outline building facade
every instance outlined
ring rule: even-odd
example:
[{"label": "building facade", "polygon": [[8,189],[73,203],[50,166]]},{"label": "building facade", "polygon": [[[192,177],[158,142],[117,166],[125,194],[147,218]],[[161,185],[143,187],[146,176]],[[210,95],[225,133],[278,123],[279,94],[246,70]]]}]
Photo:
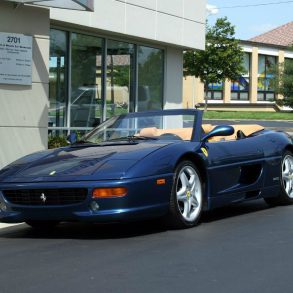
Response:
[{"label": "building facade", "polygon": [[[209,109],[215,110],[248,111],[278,111],[280,108],[276,105],[275,101],[284,97],[276,94],[273,89],[274,69],[278,63],[289,62],[293,62],[293,51],[287,46],[292,42],[293,30],[293,22],[272,31],[248,41],[241,41],[241,46],[244,52],[243,65],[245,69],[245,73],[236,81],[232,81],[226,80],[218,84],[209,84],[208,99]],[[185,77],[183,84],[183,106],[188,108],[198,104],[204,104],[204,86],[199,79],[192,77]],[[282,34],[281,31],[284,32],[285,38]]]},{"label": "building facade", "polygon": [[[48,135],[66,135],[71,131],[76,131],[81,134],[115,114],[146,110],[182,107],[182,82],[183,50],[187,48],[204,49],[205,35],[206,0],[182,0],[166,1],[160,0],[94,0],[93,11],[69,10],[19,4],[9,1],[0,1],[0,36],[9,37],[16,41],[23,35],[32,39],[32,48],[27,47],[27,53],[32,52],[32,61],[21,65],[31,67],[31,82],[14,82],[10,75],[10,82],[0,81],[0,168],[12,161],[26,154],[47,148]],[[4,68],[0,63],[0,76]],[[83,3],[87,1],[71,1]]]}]

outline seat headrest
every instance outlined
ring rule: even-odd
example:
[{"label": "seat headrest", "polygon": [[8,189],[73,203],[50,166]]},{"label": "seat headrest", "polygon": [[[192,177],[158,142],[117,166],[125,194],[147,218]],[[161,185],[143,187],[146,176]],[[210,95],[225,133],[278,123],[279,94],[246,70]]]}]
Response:
[{"label": "seat headrest", "polygon": [[140,133],[140,136],[150,137],[159,136],[157,135],[158,129],[155,127],[151,127],[149,128],[145,128],[141,129],[139,135]]}]

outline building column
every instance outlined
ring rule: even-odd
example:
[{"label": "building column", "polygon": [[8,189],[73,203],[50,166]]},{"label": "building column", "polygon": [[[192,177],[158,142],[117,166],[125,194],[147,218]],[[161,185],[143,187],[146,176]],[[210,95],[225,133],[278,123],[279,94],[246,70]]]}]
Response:
[{"label": "building column", "polygon": [[252,49],[251,62],[250,81],[250,85],[249,89],[250,95],[250,103],[257,103],[257,98],[258,80],[258,49],[257,47],[253,47]]},{"label": "building column", "polygon": [[201,82],[199,78],[196,78],[195,82],[196,84],[196,97],[195,104],[202,103],[204,103],[205,96],[204,83]]},{"label": "building column", "polygon": [[231,101],[231,81],[229,80],[225,80],[224,84],[223,95],[223,101],[226,105],[226,103],[230,103]]},{"label": "building column", "polygon": [[182,76],[183,68],[183,53],[181,49],[170,47],[168,47],[165,52],[166,56],[165,57],[166,64],[165,62],[164,91],[164,109],[179,109],[187,105],[182,105],[183,99],[182,100],[183,86],[183,80]]},{"label": "building column", "polygon": [[[278,60],[279,64],[284,63],[285,61],[285,52],[280,50],[278,56]],[[284,97],[283,95],[279,94],[276,96],[277,101],[278,100],[283,99]]]}]

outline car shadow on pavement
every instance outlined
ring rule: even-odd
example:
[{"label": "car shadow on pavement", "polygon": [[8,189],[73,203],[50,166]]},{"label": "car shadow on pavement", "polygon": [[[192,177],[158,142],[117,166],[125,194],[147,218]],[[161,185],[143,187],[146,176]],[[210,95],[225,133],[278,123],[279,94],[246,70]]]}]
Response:
[{"label": "car shadow on pavement", "polygon": [[[0,230],[0,238],[19,239],[71,239],[88,240],[119,239],[143,236],[171,231],[160,219],[154,220],[126,223],[99,224],[83,223],[62,223],[55,228],[50,230],[34,229],[25,224],[17,226],[6,228]],[[199,225],[239,216],[252,213],[260,212],[271,208],[262,199],[257,201],[249,202],[225,207],[206,212],[204,212],[200,221]]]},{"label": "car shadow on pavement", "polygon": [[237,204],[233,204],[223,207],[216,209],[203,213],[201,220],[202,223],[208,223],[225,219],[232,217],[240,216],[246,214],[258,212],[265,210],[271,209],[274,208],[265,203],[263,199],[259,199],[259,200],[248,201],[243,203]]},{"label": "car shadow on pavement", "polygon": [[162,233],[168,229],[158,221],[152,220],[150,221],[123,223],[111,223],[107,224],[85,223],[60,223],[57,227],[50,229],[35,229],[25,224],[0,230],[0,238],[8,238],[49,239],[82,239],[86,240],[111,239],[121,239],[147,235],[149,234]]}]

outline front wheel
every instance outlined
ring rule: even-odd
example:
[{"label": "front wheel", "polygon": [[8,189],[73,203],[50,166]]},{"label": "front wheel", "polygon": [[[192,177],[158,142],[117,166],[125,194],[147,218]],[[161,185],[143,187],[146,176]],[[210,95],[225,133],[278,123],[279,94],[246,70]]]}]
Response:
[{"label": "front wheel", "polygon": [[292,204],[293,202],[293,154],[289,151],[285,151],[282,158],[280,174],[280,187],[281,191],[278,197],[269,198],[265,198],[265,200],[268,204],[273,205],[285,205]]},{"label": "front wheel", "polygon": [[177,167],[175,171],[174,176],[172,191],[170,201],[170,209],[168,217],[168,223],[174,228],[188,228],[194,226],[198,223],[202,211],[203,201],[203,186],[200,174],[196,167],[192,162],[188,161],[182,161]]}]

